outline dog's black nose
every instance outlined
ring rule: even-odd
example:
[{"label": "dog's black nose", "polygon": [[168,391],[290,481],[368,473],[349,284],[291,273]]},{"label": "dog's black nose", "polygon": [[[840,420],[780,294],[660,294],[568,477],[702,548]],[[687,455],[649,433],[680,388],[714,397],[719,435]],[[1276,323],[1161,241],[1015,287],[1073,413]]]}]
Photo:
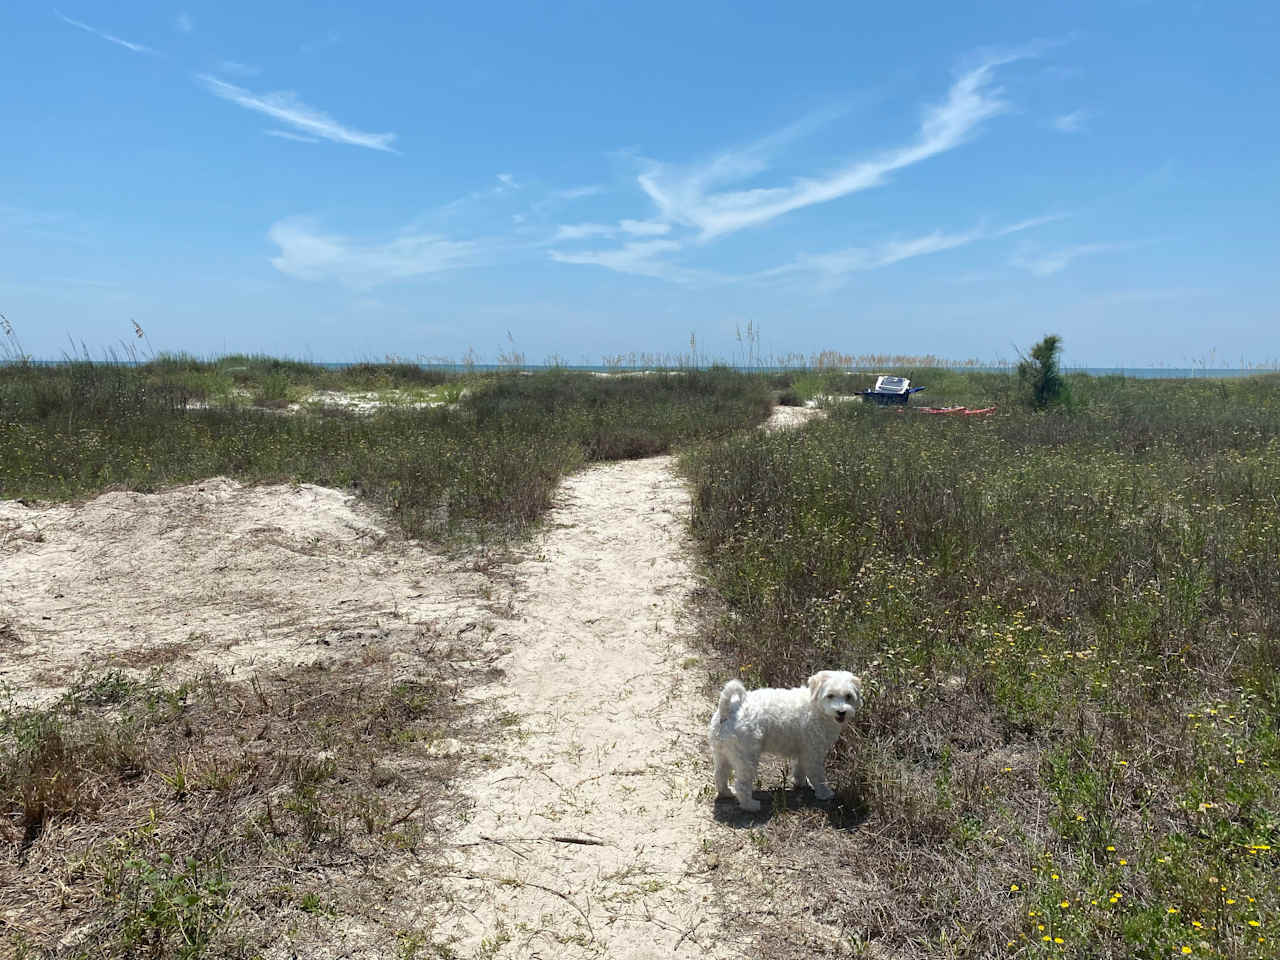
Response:
[{"label": "dog's black nose", "polygon": [[836,716],[838,722],[843,722],[846,718],[848,712],[842,711],[837,711]]}]

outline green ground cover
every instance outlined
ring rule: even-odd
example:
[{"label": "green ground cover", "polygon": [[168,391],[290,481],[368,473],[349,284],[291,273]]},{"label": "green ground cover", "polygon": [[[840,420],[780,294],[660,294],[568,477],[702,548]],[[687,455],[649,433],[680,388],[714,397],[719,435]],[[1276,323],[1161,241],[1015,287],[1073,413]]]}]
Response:
[{"label": "green ground cover", "polygon": [[886,897],[833,896],[820,913],[859,937],[916,955],[1172,956],[1269,957],[1280,949],[1280,644],[1280,376],[1181,382],[1069,376],[1074,410],[1035,414],[1017,405],[1012,375],[921,374],[933,403],[1004,404],[991,418],[939,417],[845,403],[799,433],[746,434],[690,452],[683,462],[694,484],[694,529],[727,610],[713,631],[729,665],[750,684],[793,685],[820,667],[845,666],[866,676],[871,694],[856,733],[837,758],[837,828],[814,835],[840,849],[846,890],[875,889]]},{"label": "green ground cover", "polygon": [[[202,361],[178,357],[141,364],[79,361],[47,367],[17,363],[0,366],[0,498],[62,499],[89,496],[107,489],[151,490],[221,474],[253,482],[291,481],[357,488],[393,513],[410,536],[462,530],[524,530],[542,515],[561,476],[586,461],[650,455],[680,444],[723,435],[762,420],[769,410],[769,393],[760,379],[725,369],[633,377],[600,377],[557,369],[538,373],[449,374],[405,364],[365,364],[336,371],[304,363],[249,357]],[[437,397],[454,402],[432,408],[396,401],[369,413],[315,403],[288,415],[275,409],[323,390],[395,390],[397,398]]]}]

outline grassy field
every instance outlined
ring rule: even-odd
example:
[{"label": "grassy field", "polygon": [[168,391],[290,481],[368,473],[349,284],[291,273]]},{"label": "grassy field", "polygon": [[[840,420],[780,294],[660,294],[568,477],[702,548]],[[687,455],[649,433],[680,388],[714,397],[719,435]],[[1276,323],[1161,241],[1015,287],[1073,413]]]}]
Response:
[{"label": "grassy field", "polygon": [[[451,785],[459,760],[430,752],[432,744],[461,740],[468,764],[491,760],[475,742],[501,737],[509,718],[458,711],[456,689],[475,681],[474,639],[461,651],[425,624],[412,652],[417,668],[411,680],[393,670],[375,644],[339,669],[301,668],[242,679],[215,672],[184,680],[96,666],[74,680],[60,701],[37,707],[19,705],[0,687],[0,851],[0,926],[0,957],[258,956],[272,942],[326,942],[330,924],[370,923],[386,956],[427,956],[442,935],[430,919],[385,929],[423,911],[421,902],[404,905],[395,872],[416,863],[415,897],[430,897],[440,858],[438,822],[457,816]],[[722,369],[643,377],[603,378],[565,371],[445,376],[407,366],[359,366],[339,372],[267,358],[231,357],[209,363],[167,358],[144,364],[76,362],[53,366],[0,365],[0,497],[66,500],[118,489],[147,491],[221,474],[249,482],[307,482],[357,489],[414,536],[504,543],[536,528],[562,475],[590,461],[648,455],[741,430],[764,419],[772,400],[760,380]],[[361,413],[316,397],[317,391],[374,392],[384,405]],[[0,643],[13,628],[0,619]]]},{"label": "grassy field", "polygon": [[[142,364],[79,361],[55,366],[0,365],[0,498],[81,498],[112,489],[152,490],[221,474],[254,482],[289,481],[358,488],[374,502],[391,511],[409,536],[439,535],[467,530],[482,534],[520,532],[542,517],[560,476],[587,461],[652,455],[678,444],[722,435],[762,419],[770,407],[769,393],[759,379],[723,369],[644,377],[605,378],[559,370],[536,374],[447,374],[406,364],[360,365],[337,371],[293,361],[234,356],[210,362],[168,357]],[[300,415],[284,415],[278,408],[316,396],[319,391],[371,391],[387,402],[366,413],[318,401],[305,403]]]},{"label": "grassy field", "polygon": [[[604,378],[566,371],[446,374],[393,363],[335,370],[263,357],[177,358],[125,364],[0,365],[0,497],[71,500],[114,489],[151,490],[221,474],[252,482],[299,481],[356,489],[417,537],[501,540],[535,529],[562,475],[588,462],[679,450],[694,493],[693,528],[718,605],[706,639],[746,683],[793,685],[820,667],[847,666],[867,680],[868,705],[830,764],[838,800],[825,808],[777,785],[772,813],[750,821],[752,846],[767,871],[781,863],[803,910],[872,956],[1275,957],[1280,948],[1280,606],[1280,378],[1162,381],[1070,376],[1071,407],[1037,414],[1023,408],[1015,375],[938,369],[896,370],[929,387],[915,402],[999,407],[990,418],[951,418],[831,402],[828,418],[795,432],[755,432],[773,397],[796,403],[868,387],[871,377],[818,370],[752,376],[725,369]],[[415,684],[390,682],[374,661],[337,676],[300,673],[274,685],[210,676],[178,684],[101,672],[81,676],[61,701],[35,710],[0,703],[0,833],[15,852],[24,903],[84,922],[74,956],[253,956],[279,916],[321,928],[340,906],[319,879],[327,864],[367,863],[368,886],[354,898],[380,904],[379,866],[406,854],[428,864],[436,854],[427,825],[444,794],[408,789],[386,762],[425,740],[466,735],[439,691],[458,678],[443,647]],[[72,839],[58,869],[35,880],[22,873],[22,852],[51,823]],[[748,916],[768,957],[803,955],[809,948],[786,915]],[[454,763],[416,754],[417,772],[445,791]],[[325,391],[364,392],[383,404],[365,413],[334,403]],[[2,942],[17,955],[45,955],[19,933]],[[400,955],[419,956],[428,940],[406,929]]]},{"label": "grassy field", "polygon": [[[934,417],[846,403],[800,433],[742,435],[689,453],[684,464],[695,486],[694,529],[725,607],[712,638],[747,684],[792,685],[822,666],[848,666],[870,682],[868,706],[835,764],[839,803],[825,827],[797,830],[796,816],[773,816],[760,843],[793,861],[814,858],[802,884],[814,915],[898,956],[1280,956],[1280,632],[1280,377],[1175,382],[1072,377],[1073,410],[1036,414],[1007,404],[1017,393],[1011,376],[933,372],[927,377],[931,402],[1006,405],[989,418]],[[786,923],[760,929],[776,956],[790,956]]]}]

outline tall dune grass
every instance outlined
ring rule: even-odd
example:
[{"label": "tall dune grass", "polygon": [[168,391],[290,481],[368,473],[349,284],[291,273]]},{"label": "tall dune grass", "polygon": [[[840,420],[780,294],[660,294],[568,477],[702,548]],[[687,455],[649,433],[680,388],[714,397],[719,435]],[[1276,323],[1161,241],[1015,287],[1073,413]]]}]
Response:
[{"label": "tall dune grass", "polygon": [[[798,433],[744,435],[691,452],[684,461],[695,487],[694,529],[728,609],[715,634],[730,666],[751,684],[794,685],[816,669],[839,665],[865,674],[872,694],[856,735],[836,760],[842,823],[859,829],[823,835],[846,889],[891,889],[892,898],[840,897],[824,875],[808,878],[823,920],[851,931],[867,931],[897,955],[1118,957],[1185,955],[1276,957],[1280,925],[1280,508],[1280,377],[1162,382],[1071,376],[1075,416],[1003,406],[990,418],[937,417],[852,404]],[[931,378],[938,399],[989,403],[1017,385],[955,372]]]},{"label": "tall dune grass", "polygon": [[[586,461],[647,455],[698,439],[722,435],[763,419],[771,401],[759,379],[724,369],[653,376],[608,378],[564,371],[460,377],[404,365],[361,365],[338,371],[271,358],[231,357],[212,362],[169,357],[146,364],[76,361],[54,366],[0,365],[0,497],[66,499],[113,489],[149,490],[221,474],[256,482],[292,481],[356,487],[392,511],[410,535],[462,529],[524,528],[542,515],[561,476]],[[271,409],[316,389],[437,387],[451,385],[457,402],[449,408],[396,403],[367,415],[319,406],[288,415]]]}]

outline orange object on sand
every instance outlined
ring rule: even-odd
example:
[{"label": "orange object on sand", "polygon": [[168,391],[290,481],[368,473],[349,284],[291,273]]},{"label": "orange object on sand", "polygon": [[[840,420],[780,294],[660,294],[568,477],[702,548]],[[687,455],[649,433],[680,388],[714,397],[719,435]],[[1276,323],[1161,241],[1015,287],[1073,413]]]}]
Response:
[{"label": "orange object on sand", "polygon": [[996,406],[972,409],[963,406],[942,408],[934,407],[927,407],[917,408],[920,412],[928,414],[953,414],[966,416],[990,414],[996,410]]}]

